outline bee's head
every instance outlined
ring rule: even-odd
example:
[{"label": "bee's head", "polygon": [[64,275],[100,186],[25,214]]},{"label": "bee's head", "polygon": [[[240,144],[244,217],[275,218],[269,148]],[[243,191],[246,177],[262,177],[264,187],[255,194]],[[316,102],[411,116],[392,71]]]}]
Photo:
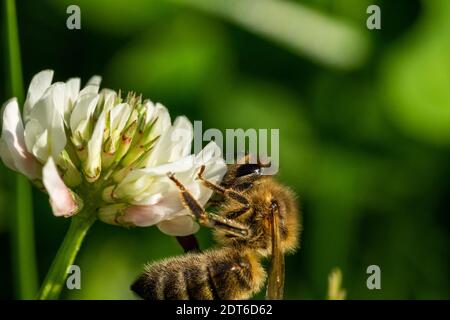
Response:
[{"label": "bee's head", "polygon": [[243,191],[252,187],[255,182],[260,179],[263,175],[263,169],[270,166],[270,163],[264,163],[257,157],[253,155],[248,154],[241,158],[234,164],[230,164],[226,173],[222,181],[222,185],[225,187]]}]

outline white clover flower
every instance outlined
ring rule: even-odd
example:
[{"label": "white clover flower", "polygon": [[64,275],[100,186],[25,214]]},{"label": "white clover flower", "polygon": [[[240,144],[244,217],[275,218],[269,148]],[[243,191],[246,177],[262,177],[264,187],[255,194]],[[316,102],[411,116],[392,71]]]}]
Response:
[{"label": "white clover flower", "polygon": [[219,183],[227,169],[217,144],[211,142],[197,155],[190,154],[193,131],[192,125],[186,117],[178,117],[173,124],[166,108],[161,104],[142,99],[133,93],[122,99],[120,93],[107,89],[99,91],[100,77],[92,77],[85,87],[80,90],[80,79],[76,78],[63,82],[52,83],[53,71],[45,70],[34,76],[30,84],[24,107],[22,120],[17,99],[13,98],[6,102],[3,112],[3,124],[0,142],[0,156],[8,167],[25,175],[38,186],[43,186],[48,193],[54,215],[67,217],[78,213],[85,206],[96,212],[99,219],[107,223],[125,226],[147,226],[156,225],[165,233],[179,236],[191,234],[198,230],[198,226],[182,203],[178,189],[166,175],[170,172],[175,173],[178,178],[203,206],[210,198],[212,191],[204,187],[195,177],[202,164],[206,166],[204,177],[213,182]]}]

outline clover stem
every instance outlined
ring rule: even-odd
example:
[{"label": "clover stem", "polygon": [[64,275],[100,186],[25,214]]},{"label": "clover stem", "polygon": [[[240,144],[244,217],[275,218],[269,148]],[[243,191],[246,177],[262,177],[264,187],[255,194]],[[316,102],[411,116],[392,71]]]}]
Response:
[{"label": "clover stem", "polygon": [[71,218],[71,223],[68,231],[60,247],[44,281],[37,295],[37,299],[42,300],[49,300],[58,299],[63,288],[71,266],[72,266],[83,241],[88,231],[97,218],[93,208],[87,207]]},{"label": "clover stem", "polygon": [[[38,280],[34,236],[33,210],[32,203],[32,193],[31,186],[23,176],[17,174],[15,187],[16,191],[16,211],[12,216],[11,232],[12,256],[14,275],[14,287],[16,297],[20,299],[31,299],[36,293]],[[24,97],[20,48],[16,9],[16,5],[14,0],[3,0],[3,21],[2,26],[5,55],[4,53],[5,62],[4,69],[5,79],[6,94],[10,97],[14,96],[18,99],[19,103],[23,103]]]}]

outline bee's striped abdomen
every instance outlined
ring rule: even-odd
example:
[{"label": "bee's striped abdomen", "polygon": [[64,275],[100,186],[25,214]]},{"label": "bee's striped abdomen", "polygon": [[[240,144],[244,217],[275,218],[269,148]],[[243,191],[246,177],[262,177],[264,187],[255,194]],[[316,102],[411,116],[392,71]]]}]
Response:
[{"label": "bee's striped abdomen", "polygon": [[200,253],[190,254],[165,260],[148,266],[145,271],[135,282],[131,289],[144,299],[155,300],[169,300],[173,299],[182,300],[242,299],[250,297],[254,292],[259,290],[264,281],[265,274],[257,258],[250,252],[233,248],[222,248]]}]

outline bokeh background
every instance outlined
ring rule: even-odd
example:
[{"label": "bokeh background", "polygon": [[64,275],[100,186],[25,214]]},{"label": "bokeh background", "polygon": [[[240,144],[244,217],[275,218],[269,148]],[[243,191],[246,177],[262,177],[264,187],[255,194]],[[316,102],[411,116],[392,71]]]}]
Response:
[{"label": "bokeh background", "polygon": [[[352,0],[253,1],[243,0],[109,0],[29,1],[17,2],[25,86],[34,74],[43,69],[52,68],[58,81],[79,75],[85,81],[93,74],[103,75],[103,87],[142,92],[144,96],[166,104],[173,116],[185,114],[192,120],[203,120],[203,128],[279,128],[281,157],[279,179],[296,190],[301,200],[304,224],[301,250],[286,259],[286,299],[322,299],[326,297],[327,275],[333,267],[341,267],[349,299],[450,299],[449,261],[450,124],[450,0],[404,0],[400,1]],[[124,229],[99,223],[92,228],[77,259],[82,275],[82,290],[64,291],[63,297],[69,299],[134,299],[128,287],[145,262],[183,253],[175,239],[160,233],[156,228]],[[35,242],[40,282],[44,277],[68,227],[69,220],[53,217],[45,195],[33,189]],[[1,164],[0,171],[0,298],[16,298],[13,276],[10,223],[14,212],[14,175]],[[68,30],[66,7],[75,3],[81,7],[81,30]],[[366,29],[367,7],[376,3],[381,9],[381,30]],[[366,268],[373,263],[381,267],[381,290],[368,290]],[[213,245],[209,229],[198,233],[203,248]],[[0,101],[6,101],[4,69],[0,69]]]}]

